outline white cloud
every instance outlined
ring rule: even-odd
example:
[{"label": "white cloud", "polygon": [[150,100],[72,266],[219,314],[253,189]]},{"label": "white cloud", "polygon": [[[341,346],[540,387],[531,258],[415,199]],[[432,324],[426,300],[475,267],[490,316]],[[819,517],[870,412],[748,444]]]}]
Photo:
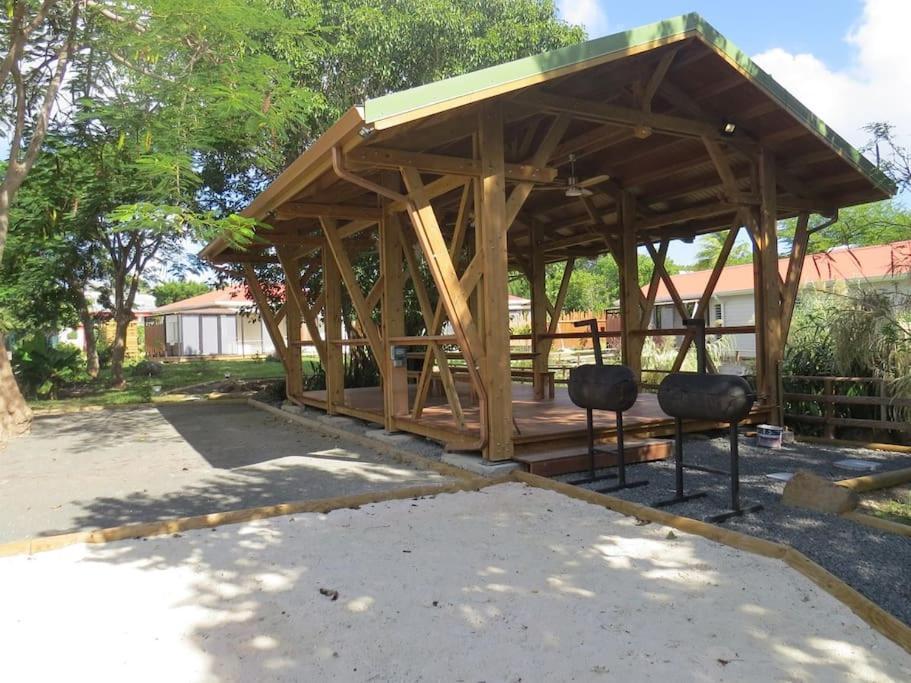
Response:
[{"label": "white cloud", "polygon": [[599,0],[558,0],[558,7],[561,17],[571,23],[583,25],[592,39],[607,34],[608,24],[607,15],[600,5]]},{"label": "white cloud", "polygon": [[855,51],[851,65],[843,70],[833,70],[813,54],[794,54],[780,48],[775,48],[755,56],[755,61],[838,132],[856,146],[865,144],[869,137],[863,129],[864,125],[876,121],[886,121],[895,125],[903,141],[911,141],[911,64],[909,60],[907,28],[911,23],[911,2],[907,0],[865,0],[863,13],[858,23],[844,39]]}]

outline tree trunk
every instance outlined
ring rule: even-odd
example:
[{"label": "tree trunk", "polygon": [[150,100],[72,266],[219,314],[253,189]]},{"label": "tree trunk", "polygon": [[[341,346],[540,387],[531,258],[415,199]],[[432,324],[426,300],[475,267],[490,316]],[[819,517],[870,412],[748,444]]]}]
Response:
[{"label": "tree trunk", "polygon": [[9,439],[27,433],[30,429],[32,417],[32,413],[19,389],[8,358],[4,336],[0,333],[0,445],[6,443]]},{"label": "tree trunk", "polygon": [[86,370],[88,375],[93,378],[97,378],[100,367],[97,346],[97,333],[94,325],[95,321],[89,309],[88,302],[84,293],[86,283],[70,281],[68,285],[77,299],[77,312],[83,328],[84,340],[84,350],[86,354]]},{"label": "tree trunk", "polygon": [[83,325],[86,360],[86,370],[88,375],[93,378],[97,378],[100,367],[99,358],[97,348],[97,334],[94,325],[94,319],[88,314],[83,317],[80,311],[80,317]]},{"label": "tree trunk", "polygon": [[114,387],[121,388],[126,385],[123,370],[126,348],[126,339],[129,323],[131,319],[130,313],[118,313],[115,317],[115,332],[111,350],[111,359],[112,381]]}]

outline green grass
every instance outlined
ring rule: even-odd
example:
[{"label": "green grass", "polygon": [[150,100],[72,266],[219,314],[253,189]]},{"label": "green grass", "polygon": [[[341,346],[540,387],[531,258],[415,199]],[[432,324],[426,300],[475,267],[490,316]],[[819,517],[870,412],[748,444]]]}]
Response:
[{"label": "green grass", "polygon": [[[284,377],[283,364],[263,359],[239,359],[235,360],[203,360],[165,364],[161,375],[152,378],[133,376],[131,367],[125,369],[127,385],[124,389],[110,388],[110,370],[102,370],[99,378],[90,384],[79,388],[79,395],[63,399],[30,401],[31,408],[39,410],[76,408],[92,406],[119,406],[148,403],[152,386],[161,386],[161,393],[187,386],[223,380],[228,372],[232,379],[279,379]],[[304,357],[304,373],[318,359]]]},{"label": "green grass", "polygon": [[870,514],[885,519],[902,524],[911,525],[911,487],[903,486],[892,489],[872,493],[864,498],[863,505]]}]

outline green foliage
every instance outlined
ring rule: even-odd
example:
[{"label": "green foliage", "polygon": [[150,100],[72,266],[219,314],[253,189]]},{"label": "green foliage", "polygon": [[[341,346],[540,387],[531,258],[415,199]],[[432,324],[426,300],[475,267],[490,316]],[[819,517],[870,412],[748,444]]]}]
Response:
[{"label": "green foliage", "polygon": [[[839,246],[867,246],[885,244],[911,238],[911,212],[896,200],[888,200],[843,209],[839,211],[839,218],[833,225],[811,236],[808,249],[810,253],[817,253]],[[791,247],[796,226],[796,218],[785,222],[780,231],[780,237],[787,247]]]},{"label": "green foliage", "polygon": [[180,280],[172,280],[159,283],[152,289],[152,293],[155,297],[156,306],[162,306],[206,293],[212,290],[207,284],[200,282]]},{"label": "green foliage", "polygon": [[[691,269],[695,270],[702,270],[714,268],[729,233],[729,230],[701,235],[697,241],[698,250],[696,260]],[[752,263],[752,249],[749,243],[736,241],[726,261],[726,265],[734,265]]]},{"label": "green foliage", "polygon": [[[569,283],[564,307],[564,311],[602,311],[616,306],[620,296],[619,277],[618,268],[612,256],[605,254],[593,259],[577,259]],[[564,262],[547,265],[546,277],[546,292],[550,301],[554,301],[558,293],[564,270]],[[530,287],[525,275],[513,273],[510,282],[510,294],[530,298]],[[638,283],[641,287],[649,282],[653,266],[651,258],[645,254],[638,254]],[[665,265],[671,275],[680,271],[680,267],[668,258]]]},{"label": "green foliage", "polygon": [[[868,377],[885,379],[889,395],[898,398],[911,398],[911,297],[884,293],[868,287],[847,287],[842,285],[829,292],[804,291],[798,300],[785,354],[784,375]],[[875,395],[875,385],[859,383],[855,385],[840,385],[840,389],[852,395]],[[846,416],[863,418],[876,417],[866,405],[838,409],[846,411]],[[818,383],[804,382],[790,389],[810,394],[819,390]],[[889,407],[894,420],[911,418],[911,410]]]},{"label": "green foliage", "polygon": [[60,389],[65,386],[85,379],[82,354],[79,348],[71,345],[62,344],[55,347],[50,346],[42,336],[34,336],[21,341],[15,348],[12,361],[14,372],[21,389],[27,397],[48,398],[57,399]]},{"label": "green foliage", "polygon": [[328,46],[323,62],[322,75],[328,100],[327,121],[335,119],[345,109],[368,98],[446,78],[518,58],[579,42],[585,38],[582,28],[561,22],[552,0],[345,0],[322,0],[325,26],[329,27]]}]

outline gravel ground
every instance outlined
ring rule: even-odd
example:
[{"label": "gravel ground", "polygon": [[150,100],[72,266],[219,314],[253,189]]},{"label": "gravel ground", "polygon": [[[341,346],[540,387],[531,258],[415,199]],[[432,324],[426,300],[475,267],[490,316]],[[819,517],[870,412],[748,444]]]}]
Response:
[{"label": "gravel ground", "polygon": [[[911,455],[859,449],[849,449],[801,443],[785,445],[778,451],[751,446],[753,438],[740,437],[741,498],[743,504],[759,502],[765,507],[762,511],[724,522],[726,527],[752,535],[786,543],[799,550],[894,615],[911,625],[911,584],[907,581],[911,558],[911,545],[908,538],[880,532],[834,516],[781,505],[779,501],[785,483],[767,478],[768,473],[805,469],[835,481],[858,475],[835,468],[832,463],[847,457],[882,462],[881,471],[911,466]],[[729,504],[728,477],[688,470],[685,474],[685,492],[707,491],[708,497],[664,508],[671,512],[700,520],[723,511]],[[644,504],[671,497],[674,490],[674,464],[670,461],[637,465],[627,470],[628,480],[648,479],[650,485],[613,493],[618,497]],[[685,440],[684,455],[686,463],[728,469],[729,446],[727,435],[709,439],[692,436]],[[586,488],[611,485],[609,480]],[[566,481],[574,476],[558,477]]]}]

